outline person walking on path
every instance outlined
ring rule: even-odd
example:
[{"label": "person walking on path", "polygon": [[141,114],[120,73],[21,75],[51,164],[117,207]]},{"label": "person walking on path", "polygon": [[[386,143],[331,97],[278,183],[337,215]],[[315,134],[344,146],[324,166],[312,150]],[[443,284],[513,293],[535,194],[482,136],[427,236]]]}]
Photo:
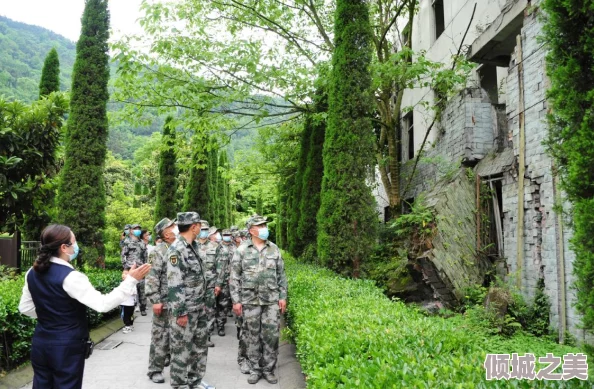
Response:
[{"label": "person walking on path", "polygon": [[164,218],[155,225],[155,232],[157,236],[163,239],[163,242],[157,245],[154,250],[150,253],[148,261],[152,266],[150,273],[146,278],[145,285],[146,298],[152,306],[153,313],[151,335],[151,344],[149,354],[149,360],[148,375],[151,380],[156,383],[164,383],[165,381],[162,374],[164,367],[169,364],[170,356],[169,345],[170,347],[169,334],[169,316],[167,306],[167,297],[168,293],[167,278],[167,263],[165,259],[165,255],[169,247],[175,240],[178,232],[177,227],[174,222],[167,218]]},{"label": "person walking on path", "polygon": [[[140,237],[142,233],[140,224],[135,224],[131,226],[129,239],[123,247],[121,254],[121,259],[124,271],[127,272],[135,263],[138,267],[147,262],[147,249],[145,244]],[[141,315],[146,317],[146,300],[144,288],[144,280],[143,280],[137,284],[137,297],[140,308]]]},{"label": "person walking on path", "polygon": [[206,369],[208,348],[207,343],[208,336],[207,319],[204,305],[207,281],[204,266],[198,254],[198,246],[195,240],[201,229],[201,221],[198,213],[193,212],[178,213],[176,221],[180,233],[166,252],[168,292],[167,300],[170,313],[170,347],[171,359],[170,374],[172,387],[183,389],[202,387],[207,386],[202,382]]},{"label": "person walking on path", "polygon": [[144,278],[151,268],[147,263],[137,268],[135,264],[130,268],[126,278],[109,294],[103,295],[93,287],[86,275],[75,270],[70,262],[76,258],[79,251],[75,236],[68,226],[55,224],[47,227],[42,231],[40,252],[33,266],[25,275],[25,283],[19,305],[19,311],[27,316],[38,318],[31,345],[31,360],[34,373],[33,388],[38,389],[52,388],[69,389],[78,389],[82,387],[85,359],[91,351],[86,306],[100,312],[107,312],[115,308],[132,295],[138,282]]},{"label": "person walking on path", "polygon": [[243,315],[243,328],[250,371],[248,383],[256,384],[262,376],[271,384],[279,382],[274,373],[277,362],[280,330],[280,313],[284,313],[286,308],[287,288],[287,281],[282,257],[279,248],[267,239],[269,235],[266,218],[255,214],[245,223],[252,239],[243,244],[236,250],[232,263],[230,290],[233,303],[233,309],[237,316]]}]

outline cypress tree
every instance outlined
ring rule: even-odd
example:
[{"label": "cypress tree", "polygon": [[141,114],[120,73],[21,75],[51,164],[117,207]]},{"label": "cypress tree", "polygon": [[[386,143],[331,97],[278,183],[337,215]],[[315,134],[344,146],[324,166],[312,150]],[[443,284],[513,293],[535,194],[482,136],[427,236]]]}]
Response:
[{"label": "cypress tree", "polygon": [[71,227],[77,236],[83,253],[101,263],[104,255],[103,232],[105,225],[105,209],[106,201],[103,174],[106,152],[106,145],[108,134],[108,122],[106,112],[106,104],[109,97],[108,88],[109,75],[108,56],[109,16],[107,0],[87,0],[82,18],[81,34],[76,46],[76,58],[73,70],[70,109],[70,114],[67,125],[67,138],[65,148],[65,161],[61,176],[58,194],[59,217],[61,222]]},{"label": "cypress tree", "polygon": [[[316,247],[317,227],[316,216],[320,206],[320,196],[323,172],[323,160],[322,153],[326,128],[326,123],[324,118],[311,116],[306,119],[306,124],[312,127],[309,140],[308,153],[306,159],[306,167],[302,179],[302,188],[299,206],[299,218],[297,226],[297,234],[301,240],[302,250],[311,245],[314,251]],[[319,113],[327,111],[327,95],[316,95],[315,112]]]},{"label": "cypress tree", "polygon": [[192,161],[190,172],[189,182],[184,194],[184,211],[198,211],[204,218],[209,219],[208,208],[209,195],[208,182],[208,168],[206,151],[203,144],[204,143],[196,142],[194,146]]},{"label": "cypress tree", "polygon": [[312,130],[311,119],[309,116],[304,123],[304,128],[302,132],[301,137],[299,156],[297,164],[297,169],[291,197],[292,201],[291,206],[290,216],[288,220],[288,226],[287,233],[289,245],[289,252],[294,256],[300,256],[304,247],[303,245],[303,241],[297,232],[297,228],[300,216],[300,205],[302,197],[303,179],[303,175],[306,169],[306,165]]},{"label": "cypress tree", "polygon": [[330,80],[328,121],[323,152],[324,172],[321,195],[321,205],[317,216],[318,226],[318,255],[322,263],[344,274],[355,277],[359,276],[361,261],[368,256],[375,242],[378,219],[371,190],[366,181],[370,176],[374,165],[373,156],[373,134],[371,120],[373,105],[369,67],[371,60],[371,32],[367,2],[363,0],[337,0],[334,31],[335,49],[332,56],[332,70]]},{"label": "cypress tree", "polygon": [[592,59],[594,55],[594,27],[592,23],[593,1],[560,1],[546,0],[541,3],[546,15],[544,29],[548,50],[546,71],[551,81],[548,97],[553,109],[549,116],[549,133],[546,143],[553,158],[560,177],[564,196],[571,204],[572,227],[571,248],[575,253],[575,259],[573,263],[574,287],[576,294],[575,308],[583,315],[581,325],[590,333],[594,333],[594,231],[594,168],[594,139],[592,132],[594,125],[594,117],[591,110],[594,105],[594,79],[592,75]]},{"label": "cypress tree", "polygon": [[209,197],[208,210],[209,208],[210,225],[218,226],[219,222],[219,211],[218,184],[217,180],[218,178],[218,152],[216,148],[212,148],[209,154],[208,162],[209,174],[208,184],[209,192]]},{"label": "cypress tree", "polygon": [[60,81],[59,77],[60,73],[60,66],[58,54],[55,48],[52,48],[46,56],[42,70],[42,74],[39,87],[39,97],[47,96],[53,92],[56,92],[60,90]]},{"label": "cypress tree", "polygon": [[167,117],[163,131],[163,147],[160,153],[159,166],[159,177],[157,186],[155,216],[155,224],[165,217],[174,218],[176,214],[177,173],[176,164],[175,139],[175,128],[171,126],[172,117]]},{"label": "cypress tree", "polygon": [[228,204],[228,197],[226,181],[225,175],[226,169],[226,151],[223,149],[219,156],[219,163],[218,163],[220,170],[217,179],[217,184],[218,186],[217,191],[219,195],[219,209],[220,207],[219,222],[221,228],[230,226],[228,219],[228,211],[229,213]]},{"label": "cypress tree", "polygon": [[263,215],[263,201],[261,195],[258,195],[258,197],[256,203],[256,213],[259,215]]},{"label": "cypress tree", "polygon": [[290,219],[291,201],[291,190],[294,185],[294,174],[282,177],[279,183],[278,192],[280,208],[279,211],[279,225],[277,229],[277,240],[281,243],[280,247],[288,250],[290,243],[288,237],[288,220]]}]

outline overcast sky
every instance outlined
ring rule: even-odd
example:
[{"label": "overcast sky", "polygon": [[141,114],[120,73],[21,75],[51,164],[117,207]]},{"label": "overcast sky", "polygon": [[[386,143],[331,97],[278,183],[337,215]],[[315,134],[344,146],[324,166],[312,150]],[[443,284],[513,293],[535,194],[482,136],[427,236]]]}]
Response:
[{"label": "overcast sky", "polygon": [[[0,0],[0,14],[16,21],[43,27],[62,35],[73,41],[77,41],[80,33],[80,23],[85,1],[81,0]],[[142,31],[136,20],[140,17],[139,7],[142,0],[109,0],[111,28],[113,32],[112,39],[116,39],[125,34],[138,33]]]}]

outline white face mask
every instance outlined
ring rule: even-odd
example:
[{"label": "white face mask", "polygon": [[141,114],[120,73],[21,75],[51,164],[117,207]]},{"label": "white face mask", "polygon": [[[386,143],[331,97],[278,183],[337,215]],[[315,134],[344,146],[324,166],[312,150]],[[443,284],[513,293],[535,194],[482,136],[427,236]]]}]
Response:
[{"label": "white face mask", "polygon": [[178,234],[179,236],[179,230],[177,226],[176,226],[172,229],[172,233],[177,236]]}]

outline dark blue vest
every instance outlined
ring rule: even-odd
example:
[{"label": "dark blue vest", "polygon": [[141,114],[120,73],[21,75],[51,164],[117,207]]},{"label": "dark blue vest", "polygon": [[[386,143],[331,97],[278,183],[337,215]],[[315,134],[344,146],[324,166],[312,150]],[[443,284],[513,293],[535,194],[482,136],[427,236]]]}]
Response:
[{"label": "dark blue vest", "polygon": [[34,338],[61,340],[79,340],[88,338],[88,329],[86,311],[86,306],[69,296],[63,289],[63,280],[74,270],[68,266],[52,263],[46,273],[39,273],[31,270],[27,277],[28,288],[32,297],[38,319],[35,331]]}]

